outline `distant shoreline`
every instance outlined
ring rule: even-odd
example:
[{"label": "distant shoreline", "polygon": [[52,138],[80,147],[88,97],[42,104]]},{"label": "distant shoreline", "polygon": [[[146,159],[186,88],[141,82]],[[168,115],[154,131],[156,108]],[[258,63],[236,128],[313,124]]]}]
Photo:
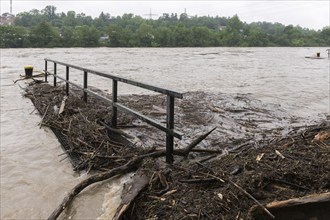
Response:
[{"label": "distant shoreline", "polygon": [[330,26],[325,27],[321,30],[315,30],[292,25],[284,25],[280,23],[260,22],[245,23],[236,15],[229,17],[189,16],[185,13],[179,14],[165,14],[157,19],[147,19],[131,14],[114,17],[102,12],[99,17],[93,18],[82,13],[77,14],[73,11],[56,13],[56,7],[48,6],[42,11],[37,10],[21,13],[16,16],[5,12],[1,17],[0,30],[1,37],[0,48],[49,48],[58,47],[62,48],[73,47],[162,47],[170,48],[176,47],[317,47],[330,45]]}]

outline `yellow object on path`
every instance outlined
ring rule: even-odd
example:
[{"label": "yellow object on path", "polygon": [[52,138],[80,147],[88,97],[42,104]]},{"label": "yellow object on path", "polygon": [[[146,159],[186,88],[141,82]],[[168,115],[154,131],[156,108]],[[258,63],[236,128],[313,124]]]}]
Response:
[{"label": "yellow object on path", "polygon": [[32,77],[33,70],[33,66],[24,66],[25,72],[26,77]]}]

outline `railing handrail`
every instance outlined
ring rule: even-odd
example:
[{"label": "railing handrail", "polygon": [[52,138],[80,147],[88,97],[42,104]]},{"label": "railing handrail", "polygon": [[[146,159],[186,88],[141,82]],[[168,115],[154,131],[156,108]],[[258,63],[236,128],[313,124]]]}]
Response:
[{"label": "railing handrail", "polygon": [[[132,114],[136,116],[140,119],[157,128],[165,132],[166,134],[166,160],[169,164],[173,162],[174,138],[175,137],[181,140],[183,135],[179,132],[174,130],[174,101],[175,97],[182,99],[184,94],[169,90],[130,80],[93,70],[65,63],[60,61],[56,61],[51,59],[45,58],[45,82],[47,82],[47,75],[53,75],[54,79],[54,87],[56,86],[58,78],[66,82],[66,94],[69,95],[69,84],[70,84],[83,90],[83,100],[87,103],[87,93],[100,98],[112,105],[112,112],[111,125],[115,127],[117,126],[117,108],[125,112]],[[118,81],[135,86],[167,95],[166,114],[166,127],[159,122],[144,115],[117,102],[118,90]],[[112,79],[112,100],[109,99],[89,89],[88,88],[88,72],[103,77],[107,78]],[[83,86],[74,83],[69,80],[69,67],[79,70],[83,71]],[[58,76],[57,71],[57,63],[66,67],[66,78]],[[48,71],[48,61],[54,63],[54,72],[52,73]]]},{"label": "railing handrail", "polygon": [[[147,121],[148,123],[161,130],[165,132],[171,133],[173,136],[179,139],[182,139],[183,134],[173,129],[168,129],[156,121],[145,116],[129,108],[118,103],[115,103],[111,100],[87,88],[87,89],[75,83],[69,81],[57,75],[54,77],[56,77],[67,83],[68,83],[80,89],[85,92],[103,100],[103,101],[113,105],[118,108],[119,108],[124,111],[130,113],[132,113],[138,117],[139,119]],[[54,76],[54,74],[48,71],[44,71],[48,74]]]},{"label": "railing handrail", "polygon": [[165,89],[147,84],[128,79],[127,79],[109,74],[104,73],[97,71],[81,67],[70,64],[65,63],[60,61],[56,61],[51,59],[45,58],[44,60],[70,67],[76,69],[91,73],[97,75],[107,78],[117,80],[117,81],[132,85],[149,90],[171,96],[182,99],[183,98],[183,94],[171,90]]}]

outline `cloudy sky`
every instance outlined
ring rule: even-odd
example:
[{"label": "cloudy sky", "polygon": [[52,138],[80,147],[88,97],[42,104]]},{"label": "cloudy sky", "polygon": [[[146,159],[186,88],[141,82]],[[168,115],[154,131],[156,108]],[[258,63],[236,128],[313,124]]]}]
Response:
[{"label": "cloudy sky", "polygon": [[[58,12],[66,12],[70,10],[74,10],[78,13],[82,12],[93,17],[98,16],[102,11],[113,16],[121,15],[125,13],[131,13],[147,18],[151,8],[152,14],[157,14],[153,18],[157,18],[164,13],[176,13],[181,14],[186,10],[187,14],[192,16],[196,15],[201,16],[232,16],[237,14],[241,20],[249,23],[255,21],[279,22],[286,25],[291,24],[317,30],[330,25],[330,0],[310,0],[306,1],[292,0],[280,0],[282,1],[273,0],[263,1],[259,0],[249,1],[224,1],[220,0],[206,1],[175,1],[171,0],[163,1],[139,1],[133,0],[129,1],[125,0],[119,1],[105,0],[101,1],[83,0],[33,0],[12,0],[13,4],[13,14],[34,9],[42,10],[46,5],[52,5],[56,6]],[[1,0],[1,14],[10,11],[10,0]]]}]

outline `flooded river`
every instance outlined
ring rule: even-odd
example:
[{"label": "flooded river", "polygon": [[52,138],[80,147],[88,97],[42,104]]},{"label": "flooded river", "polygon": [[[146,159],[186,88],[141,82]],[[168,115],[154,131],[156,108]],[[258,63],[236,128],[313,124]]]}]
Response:
[{"label": "flooded river", "polygon": [[[308,118],[324,117],[329,111],[329,60],[326,56],[326,48],[165,48],[100,48],[94,49],[77,48],[73,49],[1,49],[1,194],[1,219],[46,219],[71,188],[87,176],[84,174],[77,174],[72,171],[71,163],[61,155],[63,152],[57,140],[51,131],[45,128],[40,129],[38,124],[42,118],[36,113],[30,100],[22,97],[22,90],[20,86],[25,87],[24,81],[14,85],[13,80],[18,79],[25,65],[33,65],[38,72],[44,69],[44,58],[49,58],[123,77],[174,90],[180,92],[196,91],[251,94],[252,97],[266,103],[278,104],[292,115]],[[114,181],[95,185],[82,192],[61,218],[82,219],[108,219],[120,192],[120,182],[125,180],[118,179]],[[97,77],[91,77],[90,84],[105,91],[111,91],[111,81],[106,81]],[[144,91],[119,83],[119,94],[143,93]],[[80,83],[82,78],[82,73],[72,71],[72,79]],[[314,55],[318,51],[326,59],[307,59],[303,57]],[[58,67],[59,74],[64,74],[64,68]]]}]

